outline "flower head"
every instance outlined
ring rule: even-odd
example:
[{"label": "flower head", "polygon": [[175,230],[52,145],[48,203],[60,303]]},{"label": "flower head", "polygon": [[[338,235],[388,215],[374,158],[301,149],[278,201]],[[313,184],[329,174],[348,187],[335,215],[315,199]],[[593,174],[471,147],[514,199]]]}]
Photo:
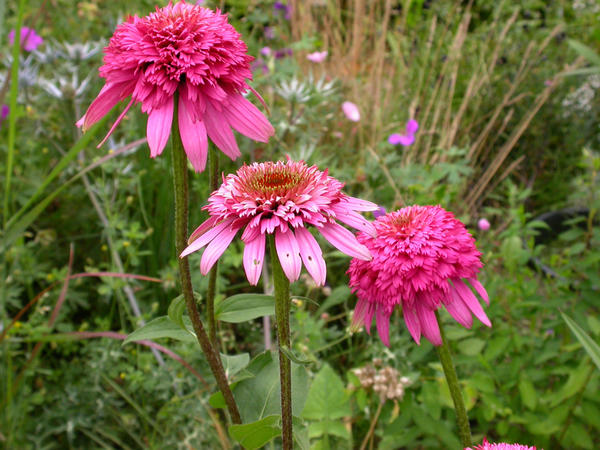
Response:
[{"label": "flower head", "polygon": [[9,116],[10,110],[9,106],[5,104],[1,104],[3,105],[0,108],[0,124]]},{"label": "flower head", "polygon": [[351,102],[347,101],[342,103],[342,110],[346,117],[350,120],[354,122],[356,122],[360,121],[360,112],[357,105]]},{"label": "flower head", "polygon": [[324,51],[320,52],[317,51],[309,54],[305,57],[310,61],[316,63],[320,63],[324,61],[327,57],[328,53],[328,51]]},{"label": "flower head", "polygon": [[413,144],[415,140],[415,135],[419,127],[418,122],[412,119],[407,122],[406,127],[406,131],[404,135],[395,133],[390,135],[388,138],[388,142],[392,145],[396,145],[409,146]]},{"label": "flower head", "polygon": [[373,211],[373,215],[375,219],[380,218],[378,217],[384,216],[387,212],[385,207],[381,206],[379,206],[377,210]]},{"label": "flower head", "polygon": [[453,214],[438,206],[418,206],[414,205],[379,217],[373,224],[377,232],[377,237],[363,233],[358,233],[358,241],[366,246],[374,257],[371,261],[352,260],[348,271],[351,288],[358,298],[353,320],[355,327],[365,325],[369,332],[374,314],[379,335],[384,344],[389,346],[389,320],[395,306],[401,305],[405,322],[412,337],[419,344],[421,333],[435,345],[442,345],[441,337],[435,311],[443,304],[454,319],[467,328],[472,326],[472,313],[487,326],[492,326],[471,287],[489,304],[487,293],[477,278],[477,274],[482,265],[474,240],[465,227]]},{"label": "flower head", "polygon": [[490,226],[490,224],[488,220],[484,218],[483,218],[478,221],[478,227],[481,231],[485,231],[489,230]]},{"label": "flower head", "polygon": [[308,166],[302,161],[294,162],[288,158],[287,162],[268,162],[242,166],[236,173],[228,175],[219,189],[212,193],[205,208],[211,216],[193,232],[189,240],[190,245],[181,253],[182,257],[208,246],[203,254],[200,267],[203,274],[207,274],[213,265],[226,249],[238,231],[244,229],[241,238],[245,244],[243,263],[250,284],[257,284],[262,269],[265,251],[266,234],[274,234],[276,250],[283,269],[288,279],[293,282],[298,279],[303,263],[317,285],[323,285],[326,277],[326,268],[320,247],[308,228],[312,225],[328,241],[339,250],[360,260],[369,260],[371,256],[367,248],[358,242],[354,234],[336,222],[336,220],[362,231],[367,235],[374,235],[375,231],[372,224],[356,212],[377,210],[376,204],[348,196],[341,191],[344,184],[313,166]]},{"label": "flower head", "polygon": [[[26,27],[21,27],[20,42],[23,49],[29,52],[36,50],[37,47],[43,43],[43,39],[36,33],[34,29]],[[16,33],[14,29],[9,32],[8,37],[9,44],[12,45],[14,42]]]},{"label": "flower head", "polygon": [[207,156],[207,136],[231,159],[238,158],[240,152],[231,128],[257,141],[266,142],[274,132],[273,127],[259,110],[242,95],[250,88],[245,80],[253,78],[249,63],[254,59],[247,54],[247,45],[240,39],[240,35],[227,21],[227,16],[209,9],[182,2],[171,3],[143,18],[135,16],[118,26],[105,51],[104,64],[99,70],[100,76],[106,79],[105,85],[78,124],[86,129],[102,118],[120,101],[130,97],[129,103],[113,125],[105,140],[111,133],[134,103],[141,103],[143,112],[148,114],[147,136],[152,158],[162,153],[170,134],[176,98],[178,98],[178,123],[181,139],[188,158],[197,172],[204,170]]},{"label": "flower head", "polygon": [[473,448],[465,448],[465,450],[536,450],[536,447],[532,447],[524,445],[518,444],[496,443],[489,443],[485,437],[483,443]]}]

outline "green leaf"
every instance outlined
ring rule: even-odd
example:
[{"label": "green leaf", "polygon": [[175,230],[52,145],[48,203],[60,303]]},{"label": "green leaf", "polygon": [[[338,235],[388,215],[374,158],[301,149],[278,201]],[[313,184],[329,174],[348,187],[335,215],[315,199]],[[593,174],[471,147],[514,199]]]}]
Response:
[{"label": "green leaf", "polygon": [[351,293],[350,289],[347,285],[343,285],[335,288],[319,308],[315,314],[317,316],[319,316],[333,306],[344,302],[350,297]]},{"label": "green leaf", "polygon": [[518,386],[521,397],[522,402],[527,408],[531,410],[535,410],[537,403],[538,399],[536,391],[531,381],[523,375],[520,380]]},{"label": "green leaf", "polygon": [[232,438],[236,440],[241,446],[247,449],[257,449],[262,447],[265,445],[275,437],[281,435],[280,420],[280,415],[270,415],[260,420],[253,422],[240,425],[231,425],[229,428],[229,432]]},{"label": "green leaf", "polygon": [[185,298],[184,298],[183,294],[173,299],[168,309],[168,316],[171,321],[176,324],[185,329],[185,325],[183,323],[183,314],[186,308]]},{"label": "green leaf", "polygon": [[[162,338],[170,338],[186,342],[197,342],[196,335],[186,329],[182,329],[179,325],[170,320],[168,316],[161,316],[145,324],[145,325],[129,334],[122,344],[124,345],[131,342],[142,340],[152,340]],[[186,324],[191,327],[191,323]],[[186,318],[188,322],[190,320]]]},{"label": "green leaf", "polygon": [[309,426],[309,437],[314,438],[322,436],[326,434],[336,436],[348,440],[351,438],[350,433],[344,425],[344,423],[338,420],[336,421],[326,419],[321,421],[316,422],[312,422]]},{"label": "green leaf", "polygon": [[226,355],[221,353],[220,355],[227,378],[229,379],[239,372],[247,366],[250,360],[249,354],[245,353],[237,355]]},{"label": "green leaf", "polygon": [[563,319],[569,327],[590,357],[594,363],[600,371],[600,346],[595,342],[591,338],[581,327],[568,316],[561,312]]},{"label": "green leaf", "polygon": [[460,352],[469,356],[479,355],[482,351],[485,346],[486,342],[484,340],[476,338],[466,339],[461,341],[459,347]]},{"label": "green leaf", "polygon": [[270,295],[258,294],[238,294],[227,298],[216,305],[215,317],[218,320],[230,323],[238,323],[247,321],[264,316],[274,315],[275,311],[275,304],[274,297]]},{"label": "green leaf", "polygon": [[344,389],[344,385],[341,379],[333,370],[329,365],[325,364],[316,376],[311,386],[304,410],[303,417],[316,420],[327,419],[337,419],[351,415],[351,411],[348,396]]},{"label": "green leaf", "polygon": [[283,346],[280,347],[281,350],[286,356],[289,360],[297,364],[307,366],[316,364],[317,362],[316,360],[304,358],[299,357],[292,352],[292,350],[287,347]]},{"label": "green leaf", "polygon": [[575,50],[578,54],[584,58],[590,63],[596,66],[600,66],[600,56],[591,48],[580,42],[570,39],[568,41],[569,46]]},{"label": "green leaf", "polygon": [[585,387],[590,372],[593,368],[586,359],[585,361],[576,368],[570,370],[568,379],[565,383],[555,395],[553,395],[550,405],[552,407],[556,406],[562,403],[566,400],[574,396]]}]

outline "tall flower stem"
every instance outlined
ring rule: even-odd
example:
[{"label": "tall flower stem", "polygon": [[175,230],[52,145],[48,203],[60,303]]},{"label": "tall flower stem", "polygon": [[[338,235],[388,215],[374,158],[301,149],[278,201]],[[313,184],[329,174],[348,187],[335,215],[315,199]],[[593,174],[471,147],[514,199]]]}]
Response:
[{"label": "tall flower stem", "polygon": [[[213,347],[218,350],[218,342],[216,332],[216,325],[214,309],[214,304],[216,293],[216,283],[218,268],[218,260],[212,268],[209,273],[206,303],[206,312],[208,324],[208,331]],[[219,166],[218,153],[211,143],[209,147],[209,188],[211,193],[217,190],[219,186]]]},{"label": "tall flower stem", "polygon": [[290,308],[289,281],[283,271],[276,250],[275,242],[273,234],[269,234],[268,237],[273,275],[275,300],[275,312],[277,328],[277,334],[279,350],[280,375],[281,395],[282,425],[282,432],[283,450],[291,450],[293,446],[292,427],[292,409],[291,386],[291,364],[289,359],[282,350],[283,347],[290,349],[290,331],[289,318]]},{"label": "tall flower stem", "polygon": [[471,435],[470,426],[464,402],[460,388],[454,365],[439,316],[436,311],[436,318],[439,324],[442,341],[442,345],[436,347],[440,359],[453,401],[457,418],[457,423],[459,431],[459,436],[463,447],[471,447]]},{"label": "tall flower stem", "polygon": [[[218,386],[224,397],[233,424],[241,424],[241,418],[226,376],[218,353],[212,345],[210,339],[205,330],[200,317],[193,292],[188,257],[178,258],[181,285],[186,303],[187,310],[199,343],[215,378]],[[187,244],[188,226],[188,203],[189,199],[188,184],[187,160],[179,133],[177,108],[178,102],[177,95],[174,99],[175,106],[171,134],[171,153],[173,172],[175,203],[175,228],[177,257],[184,250]]]}]

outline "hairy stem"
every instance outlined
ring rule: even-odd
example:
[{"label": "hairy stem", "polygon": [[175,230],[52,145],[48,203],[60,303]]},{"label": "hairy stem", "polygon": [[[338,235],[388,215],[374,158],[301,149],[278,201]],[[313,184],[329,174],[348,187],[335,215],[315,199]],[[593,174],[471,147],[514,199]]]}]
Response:
[{"label": "hairy stem", "polygon": [[[199,343],[214,376],[218,386],[223,395],[233,423],[240,424],[241,420],[239,412],[225,374],[219,354],[212,345],[202,323],[198,310],[192,287],[188,257],[178,258],[181,285],[186,304],[187,310]],[[178,99],[176,95],[174,99],[175,104],[173,121],[171,133],[171,155],[172,159],[175,201],[175,219],[176,251],[178,257],[186,246],[188,230],[188,183],[187,160],[179,132],[177,110]]]},{"label": "hairy stem", "polygon": [[459,436],[462,443],[463,447],[471,447],[471,435],[470,426],[458,380],[455,369],[449,349],[438,315],[436,311],[436,318],[439,324],[442,341],[442,345],[436,348],[440,359],[453,401],[457,418],[457,423],[459,431]]},{"label": "hairy stem", "polygon": [[[218,268],[218,260],[209,272],[209,276],[206,303],[206,311],[208,323],[208,331],[213,347],[218,350],[219,346],[216,333],[216,325],[214,309],[214,304],[216,293],[216,283]],[[219,168],[218,153],[211,144],[209,147],[209,186],[211,193],[218,189],[219,185],[219,181],[218,176]]]},{"label": "hairy stem", "polygon": [[275,310],[279,351],[280,374],[281,396],[282,424],[282,446],[283,450],[291,450],[293,446],[292,427],[291,371],[291,362],[282,350],[282,347],[290,349],[290,331],[289,318],[290,308],[289,281],[283,271],[276,250],[274,236],[270,234],[268,235],[273,275],[275,299]]}]

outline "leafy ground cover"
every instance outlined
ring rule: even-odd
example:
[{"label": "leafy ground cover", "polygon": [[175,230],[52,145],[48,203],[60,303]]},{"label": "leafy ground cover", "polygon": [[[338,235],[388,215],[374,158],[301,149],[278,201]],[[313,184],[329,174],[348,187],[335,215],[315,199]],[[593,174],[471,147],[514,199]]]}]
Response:
[{"label": "leafy ground cover", "polygon": [[[345,183],[345,192],[393,210],[410,204],[438,204],[456,213],[476,239],[485,265],[479,277],[492,301],[486,312],[494,326],[463,329],[444,311],[440,315],[451,345],[475,441],[519,442],[543,448],[593,448],[600,439],[599,355],[600,326],[599,137],[599,10],[595,2],[507,2],[397,1],[373,2],[332,0],[297,3],[234,0],[204,4],[225,11],[255,57],[252,86],[263,95],[276,134],[267,145],[238,138],[242,159],[220,161],[223,174],[234,172],[242,163],[290,158],[317,165]],[[278,435],[278,365],[269,321],[261,317],[272,313],[269,267],[256,288],[247,284],[242,265],[243,245],[235,240],[220,260],[217,281],[217,340],[244,421],[260,425],[226,427],[220,398],[207,363],[194,339],[176,323],[183,321],[174,244],[172,185],[168,152],[151,160],[146,142],[146,116],[133,108],[103,147],[96,148],[118,112],[82,134],[75,124],[103,85],[97,73],[107,41],[127,15],[145,16],[157,6],[148,0],[117,2],[49,0],[38,2],[0,2],[0,101],[2,105],[0,174],[2,206],[0,313],[0,441],[5,448],[207,448],[258,447]],[[460,448],[451,396],[433,345],[425,340],[416,346],[397,311],[392,317],[390,346],[349,326],[356,299],[348,287],[348,257],[322,241],[328,268],[326,286],[316,286],[306,274],[292,286],[292,349],[297,445],[307,448]],[[208,173],[191,176],[191,224],[207,219]],[[21,25],[31,28],[44,40],[34,51],[9,45],[8,33]],[[535,217],[569,207],[581,210],[553,231]],[[197,270],[200,256],[191,256],[193,284],[202,304],[210,282]],[[416,119],[417,131],[407,124]],[[490,228],[478,224],[485,217]]]}]

